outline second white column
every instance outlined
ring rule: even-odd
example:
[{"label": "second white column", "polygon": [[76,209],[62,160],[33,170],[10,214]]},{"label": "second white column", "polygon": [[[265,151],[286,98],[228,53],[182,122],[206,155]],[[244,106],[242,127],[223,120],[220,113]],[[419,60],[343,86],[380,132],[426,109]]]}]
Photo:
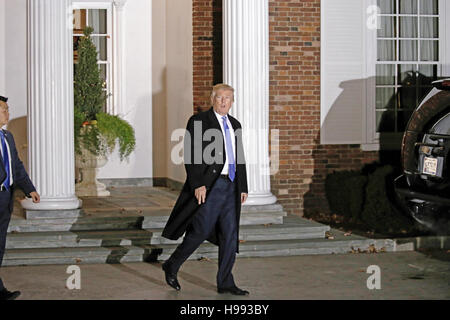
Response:
[{"label": "second white column", "polygon": [[264,205],[276,203],[277,198],[270,192],[269,139],[269,37],[268,23],[269,19],[268,0],[223,0],[223,10],[224,82],[235,88],[235,103],[230,113],[242,123],[244,136],[244,147],[247,165],[249,195],[246,205]]}]

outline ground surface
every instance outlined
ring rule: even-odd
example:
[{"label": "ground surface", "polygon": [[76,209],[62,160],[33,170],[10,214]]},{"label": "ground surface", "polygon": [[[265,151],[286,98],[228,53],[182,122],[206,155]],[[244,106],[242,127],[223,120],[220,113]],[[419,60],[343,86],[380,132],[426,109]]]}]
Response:
[{"label": "ground surface", "polygon": [[[250,291],[250,296],[238,299],[288,299],[450,299],[450,253],[446,250],[432,252],[416,252],[328,255],[260,258],[238,258],[234,270],[235,280],[239,286]],[[185,299],[194,300],[235,299],[234,296],[217,294],[215,283],[217,263],[214,259],[201,261],[186,261],[179,273],[179,280],[183,290],[177,292],[166,285],[160,263],[151,264],[145,263],[80,265],[81,275],[81,289],[70,290],[66,288],[66,281],[70,275],[66,273],[68,266],[58,265],[6,267],[0,269],[0,274],[9,290],[19,290],[23,293],[18,299],[113,299],[162,300]],[[366,281],[372,274],[367,273],[367,268],[372,265],[379,265],[381,289],[368,290]]]}]

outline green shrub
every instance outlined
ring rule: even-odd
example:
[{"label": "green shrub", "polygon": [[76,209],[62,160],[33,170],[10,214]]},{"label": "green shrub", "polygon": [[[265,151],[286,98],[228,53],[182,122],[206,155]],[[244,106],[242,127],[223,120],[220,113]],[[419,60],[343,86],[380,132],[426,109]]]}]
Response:
[{"label": "green shrub", "polygon": [[367,166],[360,171],[339,171],[328,175],[325,182],[326,197],[332,214],[336,214],[344,218],[344,222],[350,222],[358,225],[362,225],[369,229],[380,233],[391,234],[408,233],[414,228],[414,221],[410,217],[403,214],[395,205],[395,192],[393,186],[393,181],[397,174],[391,165],[387,165],[383,166],[378,163],[374,163]]},{"label": "green shrub", "polygon": [[97,116],[97,122],[98,130],[102,138],[105,139],[106,144],[107,152],[111,153],[114,149],[117,141],[119,147],[119,151],[120,159],[122,160],[128,157],[132,153],[135,148],[135,140],[134,129],[124,120],[114,115],[110,115],[106,113],[98,113]]},{"label": "green shrub", "polygon": [[97,113],[101,112],[107,96],[103,89],[105,84],[103,80],[100,76],[100,71],[97,62],[97,50],[90,36],[94,30],[92,27],[86,27],[83,31],[84,35],[80,40],[78,46],[78,62],[74,67],[74,102],[75,110],[84,115],[86,121],[95,119]]},{"label": "green shrub", "polygon": [[325,182],[326,196],[332,212],[343,217],[347,221],[357,221],[359,218],[364,200],[364,188],[367,182],[367,177],[356,171],[340,171],[328,175]]},{"label": "green shrub", "polygon": [[84,31],[84,35],[80,40],[78,49],[79,53],[79,60],[75,67],[74,82],[74,130],[75,150],[77,154],[82,154],[82,149],[88,150],[91,154],[96,155],[106,156],[114,151],[117,142],[119,147],[119,155],[121,161],[128,157],[133,151],[136,145],[134,129],[128,122],[115,115],[111,115],[103,111],[103,106],[105,103],[107,96],[103,89],[105,84],[100,75],[97,59],[98,54],[95,46],[90,36],[93,31],[92,27],[86,27]]},{"label": "green shrub", "polygon": [[360,175],[349,178],[347,181],[347,185],[349,201],[349,210],[351,217],[351,222],[358,222],[360,218],[361,212],[363,208],[365,196],[365,187],[367,184],[368,179],[367,176]]},{"label": "green shrub", "polygon": [[377,168],[374,172],[369,174],[368,182],[366,188],[366,197],[363,210],[361,214],[361,219],[368,227],[377,232],[387,233],[391,234],[410,231],[414,224],[412,220],[404,215],[401,211],[397,209],[393,201],[393,197],[392,192],[394,192],[392,186],[394,178],[393,174],[394,169],[391,165],[388,165]]}]

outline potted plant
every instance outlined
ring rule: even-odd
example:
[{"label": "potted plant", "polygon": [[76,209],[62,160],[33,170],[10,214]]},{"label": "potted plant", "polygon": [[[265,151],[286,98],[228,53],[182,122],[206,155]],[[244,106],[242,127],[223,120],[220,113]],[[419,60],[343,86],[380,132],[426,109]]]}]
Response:
[{"label": "potted plant", "polygon": [[107,98],[107,94],[104,90],[105,84],[100,75],[99,67],[97,63],[97,50],[90,36],[93,31],[92,27],[86,27],[83,32],[84,36],[78,41],[78,61],[74,68],[74,119],[75,155],[76,165],[82,177],[80,182],[76,184],[76,193],[80,196],[105,196],[110,195],[105,186],[96,180],[96,170],[107,163],[107,156],[113,152],[117,143],[121,162],[128,157],[135,149],[135,137],[134,130],[130,124],[116,115],[110,115],[102,110]]}]

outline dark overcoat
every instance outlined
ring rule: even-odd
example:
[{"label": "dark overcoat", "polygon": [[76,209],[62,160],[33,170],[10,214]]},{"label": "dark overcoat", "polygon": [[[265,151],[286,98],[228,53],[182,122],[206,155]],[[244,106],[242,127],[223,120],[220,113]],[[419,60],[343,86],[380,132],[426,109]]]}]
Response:
[{"label": "dark overcoat", "polygon": [[[17,187],[21,189],[25,194],[28,198],[30,193],[36,190],[29,177],[18,154],[13,136],[8,130],[3,130],[5,137],[8,142],[11,157],[10,161],[12,166],[13,180],[13,184],[11,188],[11,196]],[[0,155],[0,185],[6,178],[6,173],[1,152]],[[14,202],[12,198],[10,199],[8,208],[9,212],[13,212],[13,206]]]},{"label": "dark overcoat", "polygon": [[[194,216],[200,207],[194,193],[196,188],[206,186],[207,191],[206,196],[206,201],[208,201],[208,192],[219,177],[224,166],[226,154],[224,141],[220,125],[212,108],[207,111],[199,113],[191,117],[188,122],[184,142],[184,160],[187,177],[182,190],[171,213],[167,223],[163,231],[162,236],[172,240],[176,240],[182,236],[191,222]],[[241,208],[241,193],[248,193],[246,167],[242,139],[242,128],[240,122],[232,116],[228,115],[229,120],[235,132],[236,177],[235,175],[236,189],[236,218],[237,232],[239,232],[239,224]],[[217,230],[206,240],[218,245]],[[213,159],[207,159],[210,153]],[[239,240],[238,240],[237,251],[239,251]],[[214,146],[220,146],[215,149]]]}]

